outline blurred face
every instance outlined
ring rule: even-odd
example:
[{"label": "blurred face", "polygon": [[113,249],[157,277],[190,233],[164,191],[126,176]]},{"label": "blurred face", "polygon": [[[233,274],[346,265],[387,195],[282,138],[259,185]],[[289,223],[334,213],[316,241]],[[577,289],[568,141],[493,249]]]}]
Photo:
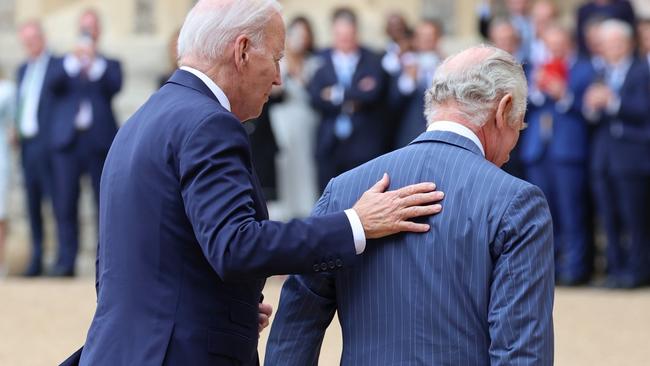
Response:
[{"label": "blurred face", "polygon": [[596,24],[592,24],[585,29],[585,37],[586,45],[590,53],[595,56],[599,56],[602,55],[602,39],[600,35],[599,26]]},{"label": "blurred face", "polygon": [[606,62],[610,64],[616,64],[632,54],[632,41],[626,35],[621,32],[603,32],[602,29],[599,33],[601,38],[602,46],[601,53]]},{"label": "blurred face", "polygon": [[286,45],[289,52],[301,54],[307,51],[307,48],[311,40],[310,39],[309,32],[306,25],[302,22],[298,22],[291,26],[288,31],[287,36],[287,43]]},{"label": "blurred face", "polygon": [[398,42],[407,36],[406,32],[407,26],[406,28],[406,23],[404,19],[401,15],[397,14],[390,14],[387,20],[386,27],[386,32],[393,42]]},{"label": "blurred face", "polygon": [[569,54],[571,50],[571,43],[569,34],[559,29],[550,29],[545,32],[544,37],[544,42],[550,53],[554,58],[558,58],[563,59],[570,55]]},{"label": "blurred face", "polygon": [[100,35],[100,31],[99,20],[95,14],[91,12],[85,12],[81,17],[79,21],[79,28],[81,33],[87,33],[96,43],[98,40]]},{"label": "blurred face", "polygon": [[650,22],[643,22],[639,24],[638,29],[639,40],[640,44],[639,44],[641,51],[645,54],[650,54]]},{"label": "blurred face", "polygon": [[517,14],[525,14],[528,7],[528,0],[507,0],[506,5],[510,13]]},{"label": "blurred face", "polygon": [[509,24],[501,24],[495,26],[490,33],[490,39],[492,43],[495,47],[499,48],[513,55],[516,53],[519,47],[519,40],[518,35],[514,27]]},{"label": "blurred face", "polygon": [[333,45],[335,49],[341,52],[346,53],[350,53],[356,51],[358,47],[357,31],[356,26],[352,23],[344,19],[339,19],[334,22],[332,29],[333,33]]},{"label": "blurred face", "polygon": [[439,35],[437,28],[433,25],[429,23],[422,23],[416,28],[414,42],[415,47],[418,52],[423,52],[436,51],[437,47],[438,47]]},{"label": "blurred face", "polygon": [[554,21],[556,16],[556,11],[555,7],[552,3],[545,1],[535,3],[531,14],[533,26],[537,35],[541,36],[548,25]]},{"label": "blurred face", "polygon": [[20,34],[20,39],[27,54],[29,58],[33,59],[38,57],[43,51],[45,47],[45,42],[44,37],[39,27],[32,25],[27,25],[21,29]]},{"label": "blurred face", "polygon": [[279,62],[283,55],[285,35],[284,24],[280,15],[276,13],[266,27],[265,32],[265,40],[260,44],[251,44],[245,53],[248,59],[241,72],[239,83],[240,91],[239,98],[233,102],[233,111],[243,121],[259,116],[264,105],[268,100],[273,85],[281,85]]}]

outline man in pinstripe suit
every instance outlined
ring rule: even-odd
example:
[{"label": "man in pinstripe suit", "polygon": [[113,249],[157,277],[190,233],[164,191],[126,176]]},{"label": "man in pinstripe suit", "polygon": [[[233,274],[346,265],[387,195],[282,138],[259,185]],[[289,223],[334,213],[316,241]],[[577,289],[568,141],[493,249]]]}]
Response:
[{"label": "man in pinstripe suit", "polygon": [[381,239],[384,245],[372,245],[358,263],[346,271],[289,277],[284,286],[280,303],[267,346],[266,365],[316,365],[325,330],[337,310],[343,333],[342,365],[551,365],[553,361],[553,251],[551,218],[545,198],[539,189],[500,170],[517,141],[525,110],[527,88],[522,68],[511,56],[495,48],[480,45],[449,58],[437,71],[427,97],[428,130],[406,147],[378,158],[332,180],[314,210],[319,216],[347,207],[384,172],[390,172],[392,187],[398,187],[421,181],[436,181],[446,193],[445,211],[440,215],[423,219],[432,226],[426,235],[400,234]]}]

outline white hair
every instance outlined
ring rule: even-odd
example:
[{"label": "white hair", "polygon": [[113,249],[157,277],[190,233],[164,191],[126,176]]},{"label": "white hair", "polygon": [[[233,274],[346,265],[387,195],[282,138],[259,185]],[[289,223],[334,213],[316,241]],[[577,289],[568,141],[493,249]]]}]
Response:
[{"label": "white hair", "polygon": [[527,84],[522,67],[509,53],[491,46],[480,45],[469,50],[488,49],[490,53],[485,57],[475,60],[466,60],[463,62],[452,62],[460,65],[449,65],[459,54],[448,57],[436,71],[433,79],[431,88],[426,92],[425,103],[425,113],[428,123],[432,122],[437,108],[448,103],[454,103],[458,109],[457,113],[466,120],[478,126],[485,124],[490,114],[496,109],[501,98],[510,92],[513,99],[513,107],[507,121],[513,124],[524,116],[526,108]]},{"label": "white hair", "polygon": [[178,55],[179,59],[189,56],[196,57],[203,60],[215,60],[221,57],[229,43],[234,42],[239,35],[247,35],[254,44],[261,44],[264,40],[264,30],[267,24],[271,19],[273,14],[281,10],[281,5],[275,0],[200,0],[189,12],[180,31],[178,39]]},{"label": "white hair", "polygon": [[632,38],[634,34],[633,29],[629,24],[623,21],[616,19],[609,19],[602,22],[599,27],[599,31],[603,33],[618,33],[624,36],[629,39],[633,39]]}]

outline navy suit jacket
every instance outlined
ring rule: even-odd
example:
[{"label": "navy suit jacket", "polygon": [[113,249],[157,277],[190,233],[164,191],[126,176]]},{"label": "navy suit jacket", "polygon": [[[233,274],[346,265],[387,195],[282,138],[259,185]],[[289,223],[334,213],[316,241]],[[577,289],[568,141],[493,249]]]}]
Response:
[{"label": "navy suit jacket", "polygon": [[603,112],[599,121],[593,137],[591,167],[592,171],[599,173],[606,173],[618,175],[635,174],[650,174],[650,111],[650,69],[645,59],[635,58],[619,91],[621,102],[619,110],[613,114]]},{"label": "navy suit jacket", "polygon": [[[378,156],[386,151],[388,132],[387,122],[381,112],[381,106],[385,92],[385,77],[379,57],[367,49],[360,48],[360,57],[349,88],[344,91],[344,102],[351,101],[355,103],[355,111],[352,115],[353,133],[345,142],[339,142],[334,132],[335,121],[338,115],[342,113],[342,105],[336,105],[323,98],[322,90],[338,83],[337,77],[332,59],[332,49],[325,50],[320,55],[321,67],[317,70],[309,84],[308,88],[313,106],[321,115],[321,122],[318,128],[316,144],[316,158],[321,159],[333,159],[342,158],[356,166]],[[367,89],[362,88],[364,80],[372,80],[372,87]],[[332,155],[337,150],[336,156]]]},{"label": "navy suit jacket", "polygon": [[258,305],[266,277],[275,274],[308,272],[347,266],[356,258],[352,231],[345,213],[341,212],[318,218],[291,221],[287,224],[269,221],[264,199],[252,166],[248,136],[240,121],[220,105],[206,85],[191,73],[179,70],[120,129],[108,154],[101,181],[97,281],[98,301],[96,311],[81,358],[81,365],[209,365],[236,364],[249,365],[257,363]]},{"label": "navy suit jacket", "polygon": [[75,124],[75,119],[80,107],[81,101],[85,99],[89,100],[92,107],[92,123],[87,132],[95,150],[104,153],[109,149],[118,127],[113,113],[112,104],[113,97],[119,92],[122,86],[122,74],[121,65],[119,61],[106,58],[107,67],[100,80],[92,81],[83,78],[80,74],[74,77],[69,77],[65,71],[62,62],[57,70],[53,85],[53,89],[58,98],[57,106],[54,119],[55,123],[52,135],[52,144],[55,149],[64,149],[74,143],[77,132]]},{"label": "navy suit jacket", "polygon": [[380,243],[370,243],[357,265],[335,274],[292,276],[285,283],[268,342],[265,361],[267,365],[299,366],[316,365],[324,332],[337,310],[343,333],[342,365],[549,365],[553,362],[553,331],[552,314],[554,290],[552,227],[550,214],[542,192],[534,186],[507,174],[485,159],[476,145],[467,138],[448,132],[424,132],[409,146],[378,158],[332,180],[315,209],[316,214],[327,214],[346,206],[385,172],[391,176],[391,189],[422,181],[433,181],[446,193],[442,214],[420,220],[432,225],[427,235],[404,233],[381,239]]},{"label": "navy suit jacket", "polygon": [[[47,66],[42,85],[37,114],[38,122],[38,134],[33,138],[41,143],[44,149],[49,149],[51,141],[50,138],[53,128],[54,119],[53,116],[56,100],[56,96],[53,92],[53,87],[58,71],[62,66],[62,59],[51,55]],[[24,63],[19,66],[16,77],[18,88],[17,96],[19,98],[21,91],[23,79],[27,68],[27,63]]]},{"label": "navy suit jacket", "polygon": [[[584,94],[588,86],[595,80],[596,74],[590,61],[579,59],[569,69],[569,77],[567,83],[567,87],[571,94],[571,102],[567,105],[562,105],[545,94],[542,105],[529,104],[527,116],[528,127],[521,137],[519,150],[522,161],[528,164],[536,163],[546,156],[557,162],[586,163],[589,149],[588,132],[588,126],[582,112]],[[544,136],[544,125],[541,120],[551,117],[552,127],[548,137]]]},{"label": "navy suit jacket", "polygon": [[427,88],[418,82],[414,91],[409,94],[403,94],[399,89],[399,83],[400,74],[389,78],[388,97],[389,104],[393,110],[399,111],[397,125],[395,129],[396,133],[394,137],[392,146],[395,148],[400,148],[405,146],[426,130],[426,119],[424,114],[425,108],[425,96]]}]

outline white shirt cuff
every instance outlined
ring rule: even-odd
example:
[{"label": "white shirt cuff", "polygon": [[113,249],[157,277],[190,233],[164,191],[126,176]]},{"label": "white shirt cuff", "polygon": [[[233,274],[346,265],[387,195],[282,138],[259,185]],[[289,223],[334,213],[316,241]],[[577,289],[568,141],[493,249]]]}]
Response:
[{"label": "white shirt cuff", "polygon": [[331,87],[331,94],[330,99],[333,105],[341,105],[344,99],[344,88],[340,85],[335,85]]},{"label": "white shirt cuff", "polygon": [[408,75],[406,74],[401,74],[398,80],[398,88],[401,94],[405,95],[409,95],[413,93],[414,92],[416,88],[416,84],[415,80]]},{"label": "white shirt cuff", "polygon": [[78,58],[70,54],[69,54],[65,56],[63,63],[64,68],[69,77],[74,77],[78,75],[81,69],[81,63]]},{"label": "white shirt cuff", "polygon": [[358,255],[363,253],[365,249],[366,245],[366,239],[364,230],[362,224],[358,215],[354,209],[349,209],[344,211],[350,223],[353,235],[356,253]]},{"label": "white shirt cuff", "polygon": [[529,93],[529,99],[531,103],[537,106],[542,106],[545,102],[545,96],[542,92],[537,89],[531,89]]},{"label": "white shirt cuff", "polygon": [[88,72],[88,79],[91,81],[96,81],[100,79],[104,74],[106,70],[107,66],[107,62],[104,58],[98,57],[100,58],[95,58]]}]

